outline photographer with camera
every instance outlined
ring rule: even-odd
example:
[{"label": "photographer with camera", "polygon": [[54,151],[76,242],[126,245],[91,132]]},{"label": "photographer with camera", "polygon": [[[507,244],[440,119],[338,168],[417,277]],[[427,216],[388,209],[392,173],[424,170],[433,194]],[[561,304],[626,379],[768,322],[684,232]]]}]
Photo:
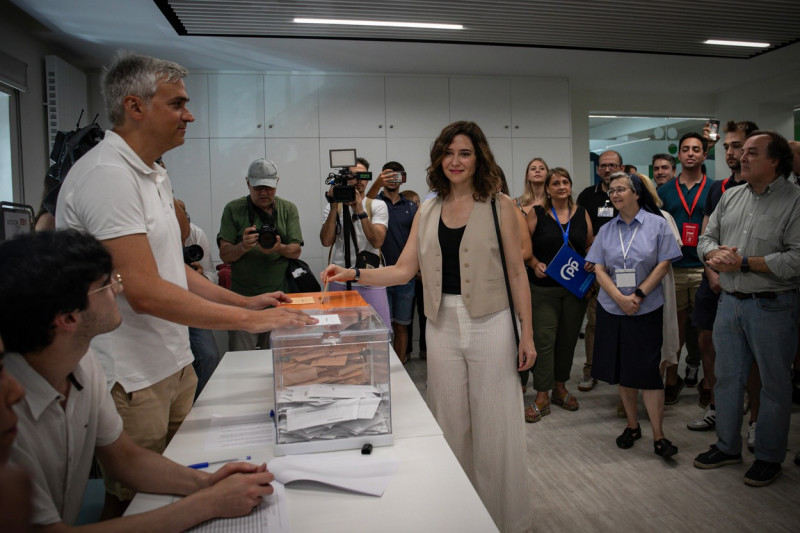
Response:
[{"label": "photographer with camera", "polygon": [[[363,158],[357,158],[355,166],[349,166],[349,172],[343,170],[331,186],[325,196],[328,202],[323,211],[323,225],[319,235],[323,247],[332,246],[329,262],[345,267],[376,268],[381,267],[380,249],[384,242],[387,230],[389,217],[387,206],[383,201],[370,199],[365,196],[366,186],[372,175],[368,173],[369,163]],[[385,288],[365,286],[355,283],[342,284],[331,282],[328,290],[335,291],[348,290],[348,284],[361,295],[365,301],[373,307],[387,327],[391,327],[389,307]],[[338,195],[342,190],[351,191],[350,187],[354,187],[353,200],[348,202],[337,202]]]},{"label": "photographer with camera", "polygon": [[[231,290],[246,297],[269,292],[287,290],[286,273],[289,259],[299,259],[303,242],[298,211],[293,203],[276,196],[279,178],[276,166],[272,161],[261,158],[250,163],[246,179],[249,195],[229,202],[224,209],[217,239],[222,261],[231,264]],[[231,330],[229,334],[229,350],[234,351],[268,347],[268,333],[254,334],[239,330]]]}]

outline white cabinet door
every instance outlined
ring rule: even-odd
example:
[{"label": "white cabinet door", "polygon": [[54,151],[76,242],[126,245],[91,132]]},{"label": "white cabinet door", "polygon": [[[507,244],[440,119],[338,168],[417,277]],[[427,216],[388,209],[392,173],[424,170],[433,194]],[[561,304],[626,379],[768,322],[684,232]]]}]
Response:
[{"label": "white cabinet door", "polygon": [[322,248],[319,238],[321,226],[321,214],[324,200],[322,196],[325,189],[317,155],[319,148],[319,139],[290,138],[292,139],[267,139],[266,144],[268,157],[277,164],[279,179],[277,195],[295,204],[298,209],[304,242],[301,258],[307,261],[309,257],[322,257]]},{"label": "white cabinet door", "polygon": [[[211,182],[209,162],[209,139],[186,139],[184,144],[166,153],[163,157],[173,189],[174,197],[184,201],[192,221],[206,232],[210,242],[213,242],[216,235],[214,228],[211,211]],[[212,253],[216,253],[216,246],[211,244]]]},{"label": "white cabinet door", "polygon": [[385,81],[386,85],[386,117],[387,125],[386,134],[387,138],[400,137],[406,138],[436,136],[449,122],[449,86],[447,78],[439,78],[417,77],[412,78],[398,77],[387,77]]},{"label": "white cabinet door", "polygon": [[423,199],[428,191],[427,178],[427,168],[430,163],[430,149],[435,137],[428,138],[387,138],[387,160],[401,162],[407,173],[407,181],[400,190],[413,190]]},{"label": "white cabinet door", "polygon": [[267,75],[264,79],[265,87],[264,91],[266,119],[265,133],[266,137],[297,137],[306,138],[319,136],[318,92],[322,78],[318,76],[282,75]]},{"label": "white cabinet door", "polygon": [[507,138],[488,138],[490,148],[494,156],[496,162],[503,171],[509,186],[510,195],[514,196],[513,182],[512,175],[513,171],[512,144],[511,139]]},{"label": "white cabinet door", "polygon": [[569,85],[567,79],[520,79],[511,81],[512,120],[513,124],[512,135],[516,137],[569,137],[571,130]]},{"label": "white cabinet door", "polygon": [[325,76],[319,92],[319,107],[320,137],[385,137],[385,102],[383,77],[351,76]]},{"label": "white cabinet door", "polygon": [[231,138],[264,137],[264,121],[265,117],[264,106],[264,75],[214,74],[208,76],[209,110],[210,134],[211,138]]},{"label": "white cabinet door", "polygon": [[477,123],[487,137],[511,137],[511,111],[509,82],[505,79],[491,78],[450,78],[450,122],[465,120]]},{"label": "white cabinet door", "polygon": [[[529,161],[535,157],[540,157],[545,160],[550,169],[557,167],[562,167],[572,174],[571,138],[513,138],[513,179],[517,196],[522,193],[527,165]],[[580,190],[575,190],[584,180],[577,180],[573,175],[573,198],[576,199]]]},{"label": "white cabinet door", "polygon": [[195,118],[194,122],[188,125],[186,133],[186,138],[209,138],[208,105],[208,76],[204,74],[195,74],[187,76],[184,80],[186,90],[190,100],[187,106]]},{"label": "white cabinet door", "polygon": [[[250,163],[256,159],[265,157],[266,152],[264,139],[244,139],[229,138],[225,139],[210,139],[211,195],[211,212],[213,232],[208,237],[215,242],[219,227],[222,213],[226,204],[232,200],[247,195],[248,191],[246,180],[247,171]],[[219,261],[219,250],[215,249],[214,259]]]}]

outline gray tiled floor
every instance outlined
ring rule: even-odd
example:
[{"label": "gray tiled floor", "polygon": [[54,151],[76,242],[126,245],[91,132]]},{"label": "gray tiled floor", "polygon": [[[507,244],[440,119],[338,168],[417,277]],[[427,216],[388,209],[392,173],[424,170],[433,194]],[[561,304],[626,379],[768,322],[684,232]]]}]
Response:
[{"label": "gray tiled floor", "polygon": [[[664,432],[681,451],[669,464],[653,454],[650,426],[640,400],[639,414],[644,436],[630,450],[616,448],[615,439],[626,423],[615,415],[618,398],[615,387],[600,383],[592,392],[578,392],[577,387],[584,358],[583,341],[578,342],[569,388],[581,402],[579,411],[569,412],[554,406],[552,414],[535,424],[527,424],[529,467],[532,483],[531,505],[534,509],[536,530],[552,532],[631,531],[655,530],[668,532],[707,531],[800,532],[800,468],[791,461],[800,447],[800,406],[794,405],[787,458],[783,465],[783,476],[768,488],[751,488],[743,484],[743,476],[755,457],[744,449],[744,464],[727,466],[714,471],[702,471],[692,467],[693,458],[715,441],[714,433],[688,431],[685,424],[705,413],[697,404],[697,389],[684,389],[679,404],[665,407]],[[425,397],[426,363],[415,352],[406,369]],[[529,390],[524,399],[532,402],[535,393]]]}]

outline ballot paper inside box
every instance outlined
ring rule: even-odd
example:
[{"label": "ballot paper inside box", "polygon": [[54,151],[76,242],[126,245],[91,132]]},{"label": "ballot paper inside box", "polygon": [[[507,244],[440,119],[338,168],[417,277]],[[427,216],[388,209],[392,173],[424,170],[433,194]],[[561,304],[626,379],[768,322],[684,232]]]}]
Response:
[{"label": "ballot paper inside box", "polygon": [[389,331],[371,306],[305,311],[319,319],[319,324],[297,328],[281,328],[273,331],[270,340],[273,352],[274,374],[276,438],[276,455],[294,454],[360,448],[365,444],[379,446],[392,444],[391,405],[389,370]]}]

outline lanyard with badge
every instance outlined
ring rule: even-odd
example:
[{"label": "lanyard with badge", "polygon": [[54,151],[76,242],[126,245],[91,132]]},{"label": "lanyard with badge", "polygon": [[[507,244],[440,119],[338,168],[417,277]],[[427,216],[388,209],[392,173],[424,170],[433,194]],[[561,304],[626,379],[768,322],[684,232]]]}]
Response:
[{"label": "lanyard with badge", "polygon": [[[689,246],[696,247],[698,243],[700,224],[688,222],[682,224],[682,242],[684,246]],[[691,209],[689,208],[679,184],[679,179],[675,179],[676,188],[680,199],[690,219],[701,195],[706,183],[706,176],[704,173],[703,179],[695,195]]]},{"label": "lanyard with badge", "polygon": [[640,225],[635,228],[626,248],[623,241],[620,225],[617,225],[623,259],[623,269],[615,269],[615,283],[618,288],[635,288],[637,285],[635,269],[627,269],[627,256]]},{"label": "lanyard with badge", "polygon": [[560,229],[563,237],[564,242],[564,246],[568,246],[569,234],[571,223],[571,217],[569,217],[566,230],[563,229],[563,225],[561,224],[557,214],[553,206],[551,206],[551,210],[552,214]]}]

